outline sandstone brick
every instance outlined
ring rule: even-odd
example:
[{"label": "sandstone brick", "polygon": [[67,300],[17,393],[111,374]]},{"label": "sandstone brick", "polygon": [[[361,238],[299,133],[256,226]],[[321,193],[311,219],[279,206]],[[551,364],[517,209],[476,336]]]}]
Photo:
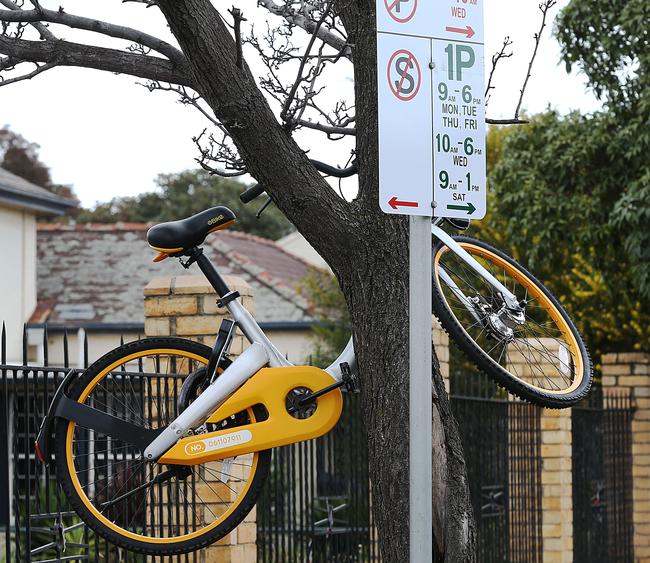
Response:
[{"label": "sandstone brick", "polygon": [[547,539],[554,538],[561,538],[563,531],[561,524],[550,524],[544,523],[542,527],[542,531],[545,545],[547,540]]},{"label": "sandstone brick", "polygon": [[178,317],[176,320],[176,334],[180,336],[197,335],[216,335],[220,324],[220,319],[216,317],[203,315],[204,316],[196,316]]},{"label": "sandstone brick", "polygon": [[616,387],[618,384],[618,378],[615,376],[603,376],[602,379],[602,383],[603,387]]},{"label": "sandstone brick", "polygon": [[650,364],[634,364],[633,367],[633,374],[638,375],[650,375]]},{"label": "sandstone brick", "polygon": [[172,293],[177,295],[188,294],[215,294],[215,291],[204,276],[201,274],[195,275],[179,276],[174,278],[174,282],[172,285]]},{"label": "sandstone brick", "polygon": [[609,354],[604,354],[602,357],[602,362],[604,365],[613,364],[617,363],[617,359],[618,355],[615,353],[607,353]]},{"label": "sandstone brick", "polygon": [[231,546],[211,546],[204,550],[203,549],[203,554],[205,563],[232,563],[231,554]]},{"label": "sandstone brick", "polygon": [[255,563],[257,560],[257,544],[246,544],[243,546],[244,550],[244,563]]},{"label": "sandstone brick", "polygon": [[602,370],[602,376],[609,376],[628,375],[632,373],[632,366],[629,364],[615,364],[611,365],[603,365]]},{"label": "sandstone brick", "polygon": [[182,315],[195,315],[198,311],[198,306],[196,297],[192,296],[176,296],[172,297],[150,297],[145,300],[145,317],[166,317]]},{"label": "sandstone brick", "polygon": [[650,376],[633,375],[631,376],[622,376],[618,378],[618,385],[622,387],[639,387],[643,386],[647,387],[650,383]]},{"label": "sandstone brick", "polygon": [[168,336],[171,334],[170,329],[170,320],[167,318],[145,318],[145,332],[146,336]]},{"label": "sandstone brick", "polygon": [[650,363],[650,354],[645,353],[641,352],[637,352],[633,353],[618,353],[618,363]]},{"label": "sandstone brick", "polygon": [[238,544],[255,543],[257,538],[256,531],[256,523],[243,523],[238,526]]},{"label": "sandstone brick", "polygon": [[203,314],[220,315],[226,315],[228,311],[224,308],[219,308],[217,304],[217,295],[208,295],[201,298],[201,311]]},{"label": "sandstone brick", "polygon": [[158,277],[150,281],[144,289],[144,295],[147,296],[168,295],[171,291],[171,284],[172,278],[168,277]]},{"label": "sandstone brick", "polygon": [[256,522],[257,520],[257,505],[255,505],[249,514],[244,518],[244,522]]}]

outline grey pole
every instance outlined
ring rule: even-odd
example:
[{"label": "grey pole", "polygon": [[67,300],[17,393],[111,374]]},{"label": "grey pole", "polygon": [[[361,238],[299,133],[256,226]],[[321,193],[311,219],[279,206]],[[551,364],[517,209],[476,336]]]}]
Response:
[{"label": "grey pole", "polygon": [[409,299],[409,365],[410,375],[409,398],[409,425],[410,437],[409,444],[410,558],[410,563],[431,563],[433,558],[432,537],[432,388],[431,376],[432,372],[432,258],[431,217],[410,216],[409,266],[410,274]]}]

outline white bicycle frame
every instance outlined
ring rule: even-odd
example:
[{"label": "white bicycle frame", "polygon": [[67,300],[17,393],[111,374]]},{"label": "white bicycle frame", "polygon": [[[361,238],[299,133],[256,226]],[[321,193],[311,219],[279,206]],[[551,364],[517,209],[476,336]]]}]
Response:
[{"label": "white bicycle frame", "polygon": [[[144,455],[146,459],[156,459],[169,449],[190,430],[199,426],[225,401],[242,385],[261,369],[267,366],[273,368],[294,366],[277,349],[268,338],[252,316],[238,300],[234,299],[228,302],[226,306],[237,325],[251,345],[145,449]],[[517,299],[503,284],[484,268],[449,235],[440,228],[441,219],[435,219],[432,225],[432,235],[441,241],[464,262],[502,295],[507,305],[513,308],[519,308]],[[347,363],[354,373],[357,365],[352,339],[351,338],[346,347],[338,358],[326,370],[337,382],[342,380],[341,364]],[[472,314],[476,315],[473,305],[442,267],[439,267],[440,278],[465,305]]]}]

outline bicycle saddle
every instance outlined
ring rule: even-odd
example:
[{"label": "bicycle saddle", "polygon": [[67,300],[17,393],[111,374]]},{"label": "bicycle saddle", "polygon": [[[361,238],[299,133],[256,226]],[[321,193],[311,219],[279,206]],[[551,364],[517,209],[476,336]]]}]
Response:
[{"label": "bicycle saddle", "polygon": [[147,236],[148,243],[153,249],[165,254],[174,255],[182,253],[187,250],[203,243],[209,233],[226,228],[234,222],[236,217],[231,210],[223,206],[216,206],[185,219],[158,224],[149,229]]}]

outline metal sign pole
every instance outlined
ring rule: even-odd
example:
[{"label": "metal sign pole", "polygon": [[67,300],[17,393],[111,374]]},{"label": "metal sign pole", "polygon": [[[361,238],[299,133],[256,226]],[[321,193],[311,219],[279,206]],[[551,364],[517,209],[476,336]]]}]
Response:
[{"label": "metal sign pole", "polygon": [[409,292],[409,369],[410,373],[409,390],[409,447],[410,563],[431,563],[433,558],[432,513],[432,319],[431,314],[432,272],[431,249],[431,218],[423,216],[410,216],[409,269],[410,273]]},{"label": "metal sign pole", "polygon": [[432,519],[432,339],[431,298],[432,285],[431,218],[434,207],[436,217],[483,218],[486,212],[486,194],[483,0],[441,0],[422,2],[415,0],[376,0],[379,149],[379,204],[384,213],[410,215],[409,361],[410,377],[409,402],[410,563],[431,563],[433,555]]}]

